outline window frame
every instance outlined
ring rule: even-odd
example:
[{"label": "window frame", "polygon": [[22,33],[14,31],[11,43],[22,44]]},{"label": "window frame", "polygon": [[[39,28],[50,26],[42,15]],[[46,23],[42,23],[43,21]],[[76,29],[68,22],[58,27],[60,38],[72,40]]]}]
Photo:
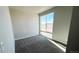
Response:
[{"label": "window frame", "polygon": [[[52,39],[53,39],[53,23],[52,23],[52,32],[45,31],[41,30],[41,23],[40,23],[41,21],[40,17],[51,13],[54,13],[54,12],[50,12],[45,14],[47,14],[39,15],[39,34],[41,34],[41,32],[44,32],[52,35]],[[46,19],[46,29],[47,29],[47,19]],[[47,18],[47,17],[46,17]],[[53,22],[53,21],[52,22]]]}]

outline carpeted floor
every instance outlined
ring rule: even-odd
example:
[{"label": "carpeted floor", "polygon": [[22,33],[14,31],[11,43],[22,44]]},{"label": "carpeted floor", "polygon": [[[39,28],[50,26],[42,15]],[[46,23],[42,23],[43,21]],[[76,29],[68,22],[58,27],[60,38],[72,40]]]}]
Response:
[{"label": "carpeted floor", "polygon": [[28,38],[17,40],[15,42],[15,47],[16,51],[14,52],[19,53],[63,53],[63,51],[49,41],[48,38],[45,37],[41,35],[36,35],[38,36],[35,36]]}]

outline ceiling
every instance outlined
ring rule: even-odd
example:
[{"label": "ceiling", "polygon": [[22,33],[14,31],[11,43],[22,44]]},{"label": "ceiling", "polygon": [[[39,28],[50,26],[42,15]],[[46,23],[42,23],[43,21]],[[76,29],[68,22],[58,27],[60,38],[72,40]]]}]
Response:
[{"label": "ceiling", "polygon": [[26,12],[36,13],[40,13],[46,10],[53,8],[55,6],[11,6],[8,8],[13,9],[14,9]]}]

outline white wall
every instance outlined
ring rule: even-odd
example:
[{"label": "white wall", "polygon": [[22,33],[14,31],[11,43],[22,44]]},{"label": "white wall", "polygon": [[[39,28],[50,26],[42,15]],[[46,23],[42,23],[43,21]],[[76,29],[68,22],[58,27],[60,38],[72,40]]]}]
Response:
[{"label": "white wall", "polygon": [[28,11],[25,12],[17,10],[11,9],[10,8],[11,19],[12,17],[12,22],[13,26],[14,34],[16,40],[29,37],[34,36],[39,34],[39,18],[37,14],[31,13],[26,12]]},{"label": "white wall", "polygon": [[[11,24],[10,14],[9,14],[9,10],[8,7],[0,7],[0,49],[2,49],[0,52],[4,52],[4,53],[12,53],[15,52],[15,42],[14,42],[13,31],[12,31],[12,24]],[[3,44],[1,45],[1,41]],[[1,47],[1,46],[3,46]]]},{"label": "white wall", "polygon": [[67,6],[69,7],[66,6],[62,6],[60,7],[56,7],[54,8],[55,16],[53,27],[53,31],[54,39],[56,40],[64,43],[67,44],[67,42],[69,31],[71,19],[72,13],[72,7]]}]

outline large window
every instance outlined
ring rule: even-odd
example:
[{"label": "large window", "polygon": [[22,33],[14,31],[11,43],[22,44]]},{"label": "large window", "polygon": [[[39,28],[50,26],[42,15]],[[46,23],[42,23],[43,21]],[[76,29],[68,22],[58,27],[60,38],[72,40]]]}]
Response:
[{"label": "large window", "polygon": [[41,34],[47,37],[52,38],[53,26],[54,14],[55,13],[51,13],[41,16],[40,17],[40,34]]}]

